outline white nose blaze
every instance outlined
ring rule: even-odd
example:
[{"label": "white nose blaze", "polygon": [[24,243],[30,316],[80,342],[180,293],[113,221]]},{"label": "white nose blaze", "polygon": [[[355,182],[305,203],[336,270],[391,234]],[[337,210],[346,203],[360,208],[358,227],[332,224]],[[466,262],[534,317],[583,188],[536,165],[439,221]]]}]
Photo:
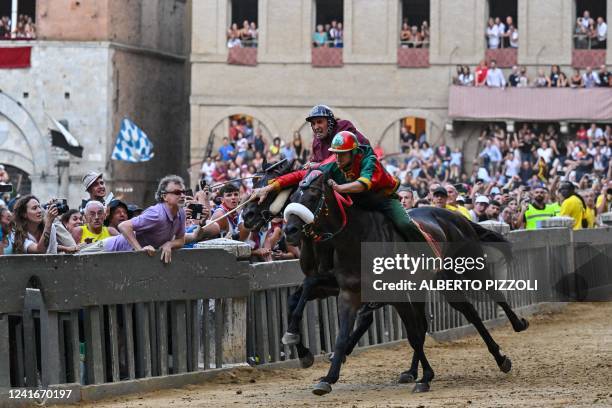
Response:
[{"label": "white nose blaze", "polygon": [[285,209],[284,214],[284,218],[285,222],[288,222],[288,218],[292,215],[295,215],[301,219],[304,223],[309,224],[313,223],[314,219],[314,214],[307,207],[302,204],[298,203],[290,203]]}]

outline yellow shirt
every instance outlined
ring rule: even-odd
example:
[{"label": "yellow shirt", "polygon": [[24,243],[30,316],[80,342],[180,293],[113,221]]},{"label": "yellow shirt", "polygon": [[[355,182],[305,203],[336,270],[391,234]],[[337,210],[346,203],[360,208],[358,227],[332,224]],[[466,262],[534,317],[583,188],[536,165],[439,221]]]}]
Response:
[{"label": "yellow shirt", "polygon": [[[602,204],[603,198],[603,194],[600,194],[597,198],[595,208],[600,208],[598,207]],[[610,200],[608,200],[607,204],[607,208],[603,211],[606,212],[611,211],[612,209],[612,204]],[[609,196],[608,198],[610,198]]]},{"label": "yellow shirt", "polygon": [[454,206],[450,204],[446,204],[446,209],[449,209],[447,210],[458,212],[467,218],[467,219],[471,221],[472,219],[469,212],[465,207],[461,206]]},{"label": "yellow shirt", "polygon": [[107,227],[103,226],[101,231],[98,235],[94,233],[88,229],[87,225],[80,226],[82,233],[80,243],[85,243],[90,244],[102,240],[106,238],[111,237],[111,235]]},{"label": "yellow shirt", "polygon": [[584,209],[582,203],[580,199],[574,195],[573,195],[563,201],[559,215],[562,216],[570,217],[574,219],[574,224],[573,229],[575,230],[582,229],[582,221],[584,214]]},{"label": "yellow shirt", "polygon": [[596,210],[593,208],[588,208],[588,206],[585,212],[585,216],[584,216],[587,221],[587,228],[593,228],[595,227],[596,217]]}]

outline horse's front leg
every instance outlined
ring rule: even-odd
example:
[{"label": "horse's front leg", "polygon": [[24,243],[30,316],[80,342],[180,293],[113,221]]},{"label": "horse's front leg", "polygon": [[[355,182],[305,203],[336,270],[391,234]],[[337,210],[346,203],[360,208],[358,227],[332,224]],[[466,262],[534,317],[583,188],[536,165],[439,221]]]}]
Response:
[{"label": "horse's front leg", "polygon": [[360,305],[360,295],[359,293],[341,289],[338,298],[339,331],[335,343],[334,353],[328,373],[325,377],[321,378],[319,383],[313,389],[313,393],[317,395],[323,395],[331,392],[331,385],[338,381],[342,364],[345,359],[349,344],[349,340],[353,326],[354,327],[357,311]]}]

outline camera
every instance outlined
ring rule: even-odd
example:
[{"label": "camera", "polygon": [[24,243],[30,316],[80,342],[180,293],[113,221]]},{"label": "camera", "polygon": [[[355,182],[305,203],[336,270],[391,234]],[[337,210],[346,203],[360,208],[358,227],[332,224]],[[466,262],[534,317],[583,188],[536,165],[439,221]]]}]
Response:
[{"label": "camera", "polygon": [[191,211],[191,218],[196,220],[200,220],[202,218],[203,212],[203,206],[204,205],[200,204],[193,203],[188,205],[188,207]]},{"label": "camera", "polygon": [[6,184],[0,183],[0,193],[11,193],[13,190],[13,188],[12,184]]},{"label": "camera", "polygon": [[54,200],[49,204],[42,205],[45,210],[48,210],[51,205],[53,205],[57,208],[58,212],[58,215],[62,215],[69,211],[69,207],[66,199],[58,199]]}]

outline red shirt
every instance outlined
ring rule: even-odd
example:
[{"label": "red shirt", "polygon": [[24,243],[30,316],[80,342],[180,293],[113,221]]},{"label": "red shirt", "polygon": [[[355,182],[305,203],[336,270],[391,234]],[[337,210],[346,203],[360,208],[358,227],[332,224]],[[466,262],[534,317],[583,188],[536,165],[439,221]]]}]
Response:
[{"label": "red shirt", "polygon": [[477,67],[475,71],[475,75],[476,83],[479,84],[484,83],[486,79],[488,71],[488,67],[481,68],[483,67]]}]

